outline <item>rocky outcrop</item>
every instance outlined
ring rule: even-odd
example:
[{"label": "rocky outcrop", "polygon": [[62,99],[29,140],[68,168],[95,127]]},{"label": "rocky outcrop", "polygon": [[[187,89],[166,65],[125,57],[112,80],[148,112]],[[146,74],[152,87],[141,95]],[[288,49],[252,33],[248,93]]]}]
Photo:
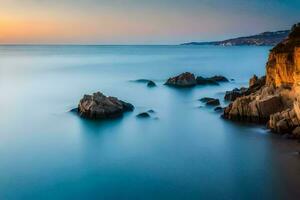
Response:
[{"label": "rocky outcrop", "polygon": [[204,103],[208,106],[219,106],[220,104],[220,103],[219,99],[212,98],[208,97],[203,97],[205,98],[201,98],[200,101]]},{"label": "rocky outcrop", "polygon": [[257,122],[267,122],[269,128],[274,132],[284,134],[288,134],[290,137],[299,138],[300,134],[300,87],[300,24],[298,24],[293,26],[291,32],[287,38],[272,49],[266,66],[266,76],[265,80],[261,79],[255,76],[250,79],[249,84],[249,89],[241,91],[235,90],[234,93],[227,93],[225,98],[230,99],[236,98],[225,110],[223,115],[225,118],[244,121]]},{"label": "rocky outcrop", "polygon": [[154,81],[149,80],[149,82],[147,84],[148,87],[156,87],[156,85]]},{"label": "rocky outcrop", "polygon": [[156,87],[156,83],[154,81],[146,79],[137,79],[139,80],[135,80],[134,82],[141,83],[146,83],[148,87]]},{"label": "rocky outcrop", "polygon": [[197,84],[196,79],[194,74],[187,72],[186,72],[177,76],[170,78],[166,81],[165,85],[179,87],[191,87],[196,85]]},{"label": "rocky outcrop", "polygon": [[198,76],[196,79],[197,84],[200,85],[219,85],[220,82],[229,82],[229,81],[226,77],[218,75],[219,76],[215,76],[207,78],[201,77],[203,76]]},{"label": "rocky outcrop", "polygon": [[80,101],[78,107],[78,112],[81,117],[92,119],[103,119],[114,118],[122,116],[123,113],[127,111],[131,111],[135,108],[134,107],[133,105],[120,100],[115,97],[108,97],[104,95],[100,92],[98,92],[91,95],[84,95],[84,96]]},{"label": "rocky outcrop", "polygon": [[229,82],[229,81],[226,77],[218,75],[219,76],[214,76],[207,78],[201,76],[197,76],[195,79],[195,75],[191,73],[187,72],[186,72],[179,75],[168,79],[165,84],[166,85],[178,87],[192,87],[198,85],[219,85],[220,82]]},{"label": "rocky outcrop", "polygon": [[259,90],[264,86],[266,81],[266,77],[264,76],[260,78],[259,78],[255,75],[250,79],[249,84],[249,88],[244,88],[246,87],[239,88],[241,89],[236,88],[231,91],[226,91],[224,98],[227,101],[233,101],[239,97],[240,97],[244,96],[249,95]]}]

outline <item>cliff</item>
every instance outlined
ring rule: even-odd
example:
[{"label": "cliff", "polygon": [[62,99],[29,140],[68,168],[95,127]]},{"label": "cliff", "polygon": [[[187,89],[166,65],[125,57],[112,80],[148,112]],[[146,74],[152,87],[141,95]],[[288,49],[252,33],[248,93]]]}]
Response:
[{"label": "cliff", "polygon": [[268,61],[266,65],[266,80],[265,85],[263,85],[257,90],[252,93],[240,97],[233,101],[225,110],[223,116],[228,119],[253,122],[266,123],[271,130],[277,133],[286,134],[294,138],[300,138],[300,23],[295,25],[294,25],[288,37],[273,48],[270,52]]},{"label": "cliff", "polygon": [[274,46],[280,42],[288,36],[290,31],[288,30],[283,30],[285,31],[267,32],[266,32],[255,35],[230,39],[225,40],[221,41],[207,42],[194,42],[182,44],[183,45],[209,45],[228,46],[241,46],[245,45],[264,46]]}]

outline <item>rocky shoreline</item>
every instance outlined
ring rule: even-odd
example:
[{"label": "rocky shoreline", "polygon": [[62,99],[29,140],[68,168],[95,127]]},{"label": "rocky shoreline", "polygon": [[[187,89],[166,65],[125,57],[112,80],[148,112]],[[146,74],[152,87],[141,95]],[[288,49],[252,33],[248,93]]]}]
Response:
[{"label": "rocky shoreline", "polygon": [[224,109],[223,117],[230,120],[234,120],[259,123],[265,123],[269,129],[275,133],[289,135],[289,138],[300,138],[300,97],[299,99],[300,91],[300,37],[300,24],[293,25],[293,27],[288,37],[273,48],[270,52],[269,58],[266,67],[266,76],[259,79],[257,77],[253,77],[250,81],[248,89],[237,89],[226,93],[225,98],[233,101]]},{"label": "rocky shoreline", "polygon": [[[294,25],[288,37],[271,50],[268,61],[266,65],[266,76],[261,77],[253,76],[249,81],[249,88],[236,88],[225,93],[224,100],[230,102],[228,106],[224,108],[220,107],[220,103],[219,99],[206,97],[199,100],[207,106],[211,106],[215,107],[215,111],[223,111],[222,117],[226,119],[231,120],[266,124],[268,128],[275,133],[288,135],[291,138],[295,138],[300,139],[300,23]],[[86,95],[80,100],[77,111],[81,117],[93,119],[103,119],[119,117],[125,112],[134,110],[134,105],[120,100],[115,97],[108,97],[99,92],[92,95]],[[206,78],[201,76],[196,76],[192,73],[186,72],[165,80],[165,85],[173,87],[182,88],[194,87],[198,85],[218,85],[223,82],[230,82],[225,76],[215,76]],[[135,82],[147,83],[147,87],[156,87],[155,82],[147,79],[140,79]],[[143,112],[137,115],[138,118],[146,118],[150,117],[149,112]]]}]

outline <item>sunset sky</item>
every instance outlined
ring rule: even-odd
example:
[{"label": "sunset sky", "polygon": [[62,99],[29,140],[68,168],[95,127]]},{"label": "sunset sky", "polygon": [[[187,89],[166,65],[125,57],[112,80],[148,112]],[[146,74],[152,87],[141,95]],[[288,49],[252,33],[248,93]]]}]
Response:
[{"label": "sunset sky", "polygon": [[171,44],[193,41],[204,41],[222,39],[229,37],[252,34],[267,31],[289,29],[292,24],[300,21],[300,0],[201,0],[55,0],[0,0],[0,43],[5,44],[53,44],[57,43],[66,44]]}]

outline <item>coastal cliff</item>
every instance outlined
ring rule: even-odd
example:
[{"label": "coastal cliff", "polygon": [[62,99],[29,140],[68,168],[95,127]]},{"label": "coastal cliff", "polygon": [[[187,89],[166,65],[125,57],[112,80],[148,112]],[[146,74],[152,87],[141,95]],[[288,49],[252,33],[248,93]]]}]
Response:
[{"label": "coastal cliff", "polygon": [[[265,83],[257,90],[249,94],[242,95],[236,99],[226,108],[225,108],[223,116],[228,119],[235,120],[262,123],[266,123],[271,130],[277,133],[286,134],[293,138],[300,138],[300,22],[292,27],[292,29],[288,37],[273,48],[270,52],[268,61],[266,65],[266,76]],[[259,79],[253,79],[250,82],[250,88]]]},{"label": "coastal cliff", "polygon": [[266,32],[255,35],[243,37],[234,38],[221,41],[205,42],[195,42],[185,43],[181,45],[208,45],[227,46],[274,46],[280,42],[287,37],[290,31],[288,30],[283,30],[285,31]]}]

